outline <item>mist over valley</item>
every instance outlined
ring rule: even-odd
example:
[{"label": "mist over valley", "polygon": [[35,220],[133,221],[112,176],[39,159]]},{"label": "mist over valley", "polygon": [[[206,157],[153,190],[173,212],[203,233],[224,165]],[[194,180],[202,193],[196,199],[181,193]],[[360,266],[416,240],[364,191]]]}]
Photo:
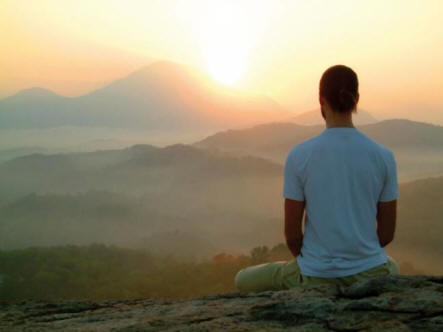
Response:
[{"label": "mist over valley", "polygon": [[[319,109],[295,114],[285,109],[266,95],[244,95],[233,89],[221,87],[203,75],[179,64],[166,61],[154,63],[100,89],[72,99],[39,88],[24,91],[0,101],[0,262],[3,254],[4,267],[0,264],[0,276],[6,280],[10,298],[46,297],[37,286],[32,294],[24,292],[15,280],[36,265],[35,260],[53,257],[54,265],[45,265],[46,273],[36,269],[27,282],[40,286],[43,281],[54,286],[74,263],[77,273],[88,275],[90,270],[107,275],[105,262],[119,259],[135,271],[134,282],[126,284],[119,296],[151,295],[160,287],[169,296],[189,296],[184,290],[176,294],[162,284],[162,278],[172,278],[178,269],[207,269],[207,282],[220,279],[220,272],[228,277],[216,289],[232,289],[232,274],[241,267],[265,261],[291,259],[291,255],[284,243],[283,196],[282,197],[283,164],[288,151],[296,144],[317,135],[326,128]],[[368,110],[358,110],[354,117],[356,127],[371,138],[395,151],[400,184],[396,240],[386,249],[403,267],[404,273],[443,274],[443,126],[403,119],[378,120]],[[97,285],[92,292],[85,292],[86,286],[77,286],[80,293],[91,298],[106,298],[114,287],[110,284],[102,287],[95,284],[94,276],[83,280],[85,285]],[[215,291],[213,284],[205,288],[196,284],[189,295]],[[51,296],[76,297],[63,287]],[[13,258],[23,259],[23,270],[14,270]],[[124,271],[113,271],[119,283],[126,279]],[[133,285],[149,281],[141,293]],[[155,270],[159,277],[145,278],[143,274]],[[88,255],[92,255],[93,268],[86,264]],[[4,278],[1,269],[9,270]]]}]

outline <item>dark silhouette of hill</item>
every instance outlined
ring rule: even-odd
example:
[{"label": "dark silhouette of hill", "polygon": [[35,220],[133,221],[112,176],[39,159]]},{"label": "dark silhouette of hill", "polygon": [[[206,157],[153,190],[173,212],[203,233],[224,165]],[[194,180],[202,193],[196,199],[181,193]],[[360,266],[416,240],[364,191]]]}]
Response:
[{"label": "dark silhouette of hill", "polygon": [[[422,261],[421,266],[430,265],[443,259],[443,225],[442,221],[443,211],[443,177],[436,177],[423,179],[401,184],[398,205],[398,231],[392,244],[389,249],[398,255],[410,257],[414,261]],[[439,274],[443,274],[443,270],[441,266],[437,269]]]},{"label": "dark silhouette of hill", "polygon": [[[291,123],[272,123],[255,126],[247,129],[229,130],[212,135],[195,144],[198,146],[226,150],[241,150],[252,152],[259,152],[259,154],[264,154],[269,150],[288,151],[294,145],[306,139],[319,134],[325,129],[325,125],[307,126]],[[358,126],[358,129],[373,139],[390,148],[421,149],[442,148],[443,136],[443,127],[435,125],[402,119],[392,119],[370,124]]]},{"label": "dark silhouette of hill", "polygon": [[0,197],[15,197],[32,192],[43,193],[48,192],[69,193],[96,189],[100,189],[130,193],[143,193],[147,185],[163,185],[174,180],[177,186],[191,181],[203,183],[212,179],[241,178],[264,176],[280,176],[281,166],[259,157],[236,157],[220,154],[186,145],[179,144],[162,148],[146,145],[137,145],[130,148],[118,150],[109,150],[81,153],[63,153],[50,155],[40,154],[34,154],[16,158],[0,165],[0,181],[4,184],[0,190]]},{"label": "dark silhouette of hill", "polygon": [[[402,119],[393,119],[365,125],[357,126],[363,133],[378,142],[392,149],[396,155],[399,166],[399,173],[404,180],[422,177],[443,174],[443,127],[435,125]],[[270,123],[246,129],[232,130],[217,133],[195,144],[196,146],[228,152],[240,155],[255,155],[270,159],[281,164],[283,163],[288,152],[294,145],[319,134],[325,129],[325,125],[307,126],[291,123]]]},{"label": "dark silhouette of hill", "polygon": [[77,98],[68,98],[57,95],[47,90],[36,88],[23,91],[0,101],[0,129],[11,129],[18,128],[25,129],[64,126],[134,128],[159,131],[170,131],[225,128],[229,126],[241,126],[281,118],[288,115],[273,99],[262,96],[246,96],[218,85],[205,75],[184,65],[168,61],[159,61],[139,70],[102,88]]},{"label": "dark silhouette of hill", "polygon": [[0,100],[0,129],[35,128],[51,127],[66,123],[66,119],[72,117],[70,109],[73,102],[72,98],[60,96],[48,90],[40,88],[31,88],[20,92],[12,96]]},{"label": "dark silhouette of hill", "polygon": [[[320,125],[324,124],[324,119],[322,118],[320,109],[314,109],[316,110],[307,111],[299,114],[291,118],[291,122],[294,122],[301,125]],[[369,124],[377,122],[378,120],[368,112],[364,110],[358,109],[357,113],[353,114],[353,118],[354,124],[359,125]]]},{"label": "dark silhouette of hill", "polygon": [[17,103],[20,99],[25,100],[31,101],[40,98],[42,99],[59,98],[59,99],[64,98],[58,95],[54,92],[47,89],[37,87],[31,88],[23,90],[17,93],[11,98],[9,99],[13,100],[16,100]]},{"label": "dark silhouette of hill", "polygon": [[0,164],[6,161],[22,156],[39,153],[50,153],[50,151],[46,149],[39,147],[24,147],[20,148],[6,149],[1,150],[0,148]]}]

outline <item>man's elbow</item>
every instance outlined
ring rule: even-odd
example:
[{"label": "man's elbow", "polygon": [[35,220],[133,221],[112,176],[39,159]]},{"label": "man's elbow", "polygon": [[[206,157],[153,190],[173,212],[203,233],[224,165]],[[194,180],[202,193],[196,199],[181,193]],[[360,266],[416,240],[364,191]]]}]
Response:
[{"label": "man's elbow", "polygon": [[302,239],[302,233],[296,232],[285,232],[285,236],[286,244],[290,247],[295,245],[299,245]]},{"label": "man's elbow", "polygon": [[378,202],[377,219],[377,234],[379,238],[380,246],[384,247],[393,241],[396,227],[396,216],[397,202],[395,199],[394,201],[382,202]]},{"label": "man's elbow", "polygon": [[300,253],[302,244],[302,239],[303,239],[302,235],[298,236],[290,235],[292,236],[286,236],[286,244],[288,248],[293,255],[295,257]]},{"label": "man's elbow", "polygon": [[379,240],[381,247],[384,247],[391,243],[394,239],[394,233],[393,233],[382,236],[379,236]]},{"label": "man's elbow", "polygon": [[292,248],[297,245],[297,241],[294,240],[294,239],[287,237],[286,238],[286,244],[288,248]]}]

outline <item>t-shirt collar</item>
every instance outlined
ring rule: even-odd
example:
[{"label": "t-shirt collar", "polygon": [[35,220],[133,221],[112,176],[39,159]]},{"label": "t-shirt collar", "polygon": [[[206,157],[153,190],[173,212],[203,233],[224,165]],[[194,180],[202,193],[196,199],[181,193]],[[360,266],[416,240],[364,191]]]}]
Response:
[{"label": "t-shirt collar", "polygon": [[335,127],[326,127],[323,132],[324,133],[336,133],[334,132],[341,133],[347,133],[357,131],[357,129],[356,127],[342,126],[339,126]]}]

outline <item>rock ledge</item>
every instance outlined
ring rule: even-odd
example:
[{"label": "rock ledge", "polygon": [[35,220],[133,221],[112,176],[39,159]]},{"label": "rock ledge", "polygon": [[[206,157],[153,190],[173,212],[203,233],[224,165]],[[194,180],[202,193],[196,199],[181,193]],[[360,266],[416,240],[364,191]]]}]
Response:
[{"label": "rock ledge", "polygon": [[209,331],[225,330],[240,331],[254,330],[271,331],[330,331],[443,331],[443,277],[421,276],[381,276],[368,280],[358,282],[349,287],[342,288],[331,285],[312,286],[296,289],[245,294],[241,293],[231,293],[194,298],[189,300],[171,301],[160,299],[148,299],[93,302],[59,302],[53,303],[29,301],[12,304],[0,304],[0,330],[45,330],[49,329],[82,330]]}]

